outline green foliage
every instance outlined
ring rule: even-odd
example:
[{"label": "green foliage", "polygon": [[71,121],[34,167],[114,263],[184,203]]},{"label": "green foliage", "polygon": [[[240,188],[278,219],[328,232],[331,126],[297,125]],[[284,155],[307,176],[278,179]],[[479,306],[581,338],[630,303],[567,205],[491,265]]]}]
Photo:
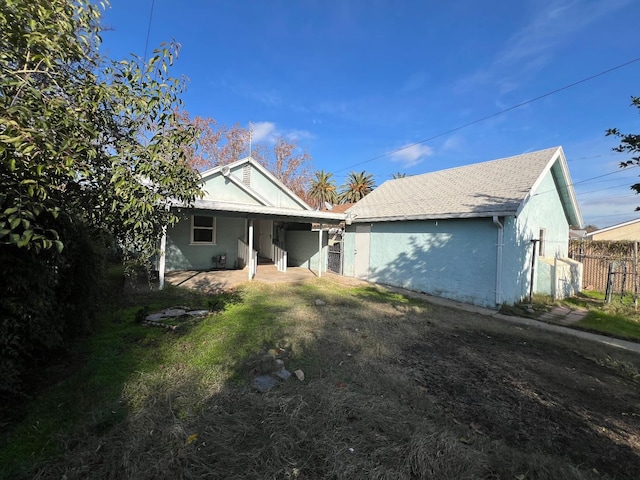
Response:
[{"label": "green foliage", "polygon": [[[612,149],[615,151],[631,155],[631,159],[620,162],[620,167],[624,168],[631,166],[640,166],[640,134],[626,134],[621,132],[616,128],[611,128],[606,131],[606,136],[614,136],[620,140],[620,144]],[[639,109],[640,109],[640,97],[631,96],[631,105]],[[640,193],[640,183],[637,183],[629,187],[637,193]],[[636,211],[640,211],[640,207],[636,207]]]},{"label": "green foliage", "polygon": [[136,251],[148,259],[152,256],[163,227],[179,220],[169,209],[170,202],[189,205],[199,193],[199,175],[187,165],[182,145],[193,141],[196,133],[193,127],[180,121],[174,112],[182,105],[179,97],[185,82],[170,77],[169,70],[177,53],[176,43],[157,50],[147,63],[138,58],[116,61],[101,57],[98,51],[100,41],[99,10],[87,0],[17,0],[0,4],[0,69],[0,175],[0,243],[38,251],[55,248],[60,252],[65,246],[53,224],[59,215],[82,218],[90,225],[99,226],[111,232],[126,252]]},{"label": "green foliage", "polygon": [[339,195],[339,199],[340,203],[353,203],[359,201],[372,191],[375,187],[375,182],[372,174],[368,174],[364,171],[360,172],[361,173],[353,172],[349,173],[346,183],[341,188],[341,192]]},{"label": "green foliage", "polygon": [[148,61],[133,57],[118,62],[100,55],[100,8],[89,0],[9,0],[0,3],[0,191],[0,257],[4,275],[0,283],[0,334],[0,390],[15,391],[21,373],[46,351],[91,330],[93,314],[99,303],[103,266],[108,242],[118,246],[131,273],[137,263],[149,267],[164,227],[180,219],[170,205],[190,205],[200,193],[199,174],[187,165],[183,146],[194,140],[197,132],[176,115],[185,82],[168,74],[179,49],[176,43],[157,49]]},{"label": "green foliage", "polygon": [[332,178],[333,174],[320,170],[315,173],[316,178],[310,182],[310,187],[308,193],[309,198],[316,202],[316,206],[320,209],[324,207],[326,203],[334,204],[338,203],[338,197],[335,182]]}]

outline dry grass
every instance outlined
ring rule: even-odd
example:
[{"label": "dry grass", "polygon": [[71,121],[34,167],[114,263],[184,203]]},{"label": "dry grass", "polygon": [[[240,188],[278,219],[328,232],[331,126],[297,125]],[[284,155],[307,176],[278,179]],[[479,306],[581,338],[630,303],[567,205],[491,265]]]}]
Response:
[{"label": "dry grass", "polygon": [[[560,359],[570,357],[566,368],[592,368],[605,385],[612,381],[633,400],[638,400],[637,385],[615,371],[615,364],[637,369],[637,359],[596,352],[590,346],[519,329],[474,315],[422,303],[371,287],[347,287],[325,280],[294,286],[249,285],[225,311],[177,335],[166,334],[151,341],[138,341],[135,348],[156,348],[157,363],[129,372],[117,402],[127,414],[110,423],[108,405],[91,421],[84,420],[52,439],[62,447],[59,456],[37,463],[28,475],[40,479],[201,479],[208,478],[303,479],[571,479],[612,478],[627,469],[601,471],[603,463],[583,463],[583,457],[553,445],[544,449],[532,428],[527,439],[515,441],[500,432],[505,425],[491,425],[482,412],[505,410],[504,423],[528,414],[530,401],[549,412],[563,402],[562,377],[549,391],[508,369],[510,360],[490,353],[523,345],[541,362],[549,354],[553,369],[564,369]],[[292,379],[266,394],[257,393],[248,386],[262,355],[275,348],[290,370],[303,369],[305,381]],[[639,431],[639,423],[628,416],[617,441],[640,463],[640,449],[631,440]],[[474,396],[474,376],[490,376],[496,390],[486,390],[484,398]],[[513,403],[503,405],[498,402],[501,390]],[[475,400],[480,405],[475,418],[470,406]],[[468,379],[462,370],[478,367]],[[597,450],[608,443],[598,438]],[[596,407],[575,405],[575,409]],[[317,307],[315,299],[326,302]],[[495,401],[495,410],[486,406]]]}]

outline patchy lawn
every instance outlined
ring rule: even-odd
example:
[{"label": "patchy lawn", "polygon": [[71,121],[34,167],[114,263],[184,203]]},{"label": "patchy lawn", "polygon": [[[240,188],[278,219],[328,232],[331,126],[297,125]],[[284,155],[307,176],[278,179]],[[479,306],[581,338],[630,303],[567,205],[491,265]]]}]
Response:
[{"label": "patchy lawn", "polygon": [[[228,296],[204,297],[175,290],[127,300],[133,304],[115,305],[104,320],[104,327],[87,348],[87,363],[74,375],[41,395],[30,407],[28,417],[2,438],[0,457],[4,478],[75,479],[132,478],[271,478],[302,479],[330,478],[457,479],[579,479],[634,478],[640,470],[640,356],[568,337],[559,336],[452,309],[426,304],[368,286],[348,287],[325,279],[297,285],[250,285]],[[160,307],[189,301],[194,306],[213,305],[219,312],[171,331],[136,324],[136,312],[144,305]],[[267,393],[258,393],[249,386],[269,352],[285,362],[286,369],[304,371],[303,382],[293,377]]]}]

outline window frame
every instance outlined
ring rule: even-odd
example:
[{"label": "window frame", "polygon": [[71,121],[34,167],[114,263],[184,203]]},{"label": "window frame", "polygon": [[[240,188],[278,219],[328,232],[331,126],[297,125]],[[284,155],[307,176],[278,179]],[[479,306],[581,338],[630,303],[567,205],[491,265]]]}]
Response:
[{"label": "window frame", "polygon": [[[217,241],[216,234],[217,219],[215,216],[203,214],[192,214],[191,218],[190,235],[190,245],[216,245]],[[197,241],[195,238],[195,234],[196,230],[201,231],[211,231],[211,241]],[[210,219],[211,221],[211,226],[196,225],[196,217]]]},{"label": "window frame", "polygon": [[546,243],[546,228],[540,228],[539,231],[539,235],[538,256],[541,257],[545,257]]}]

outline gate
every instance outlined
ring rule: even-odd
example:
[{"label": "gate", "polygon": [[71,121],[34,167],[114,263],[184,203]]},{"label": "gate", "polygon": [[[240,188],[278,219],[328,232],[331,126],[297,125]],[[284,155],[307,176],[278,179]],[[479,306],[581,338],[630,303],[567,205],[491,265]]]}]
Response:
[{"label": "gate", "polygon": [[338,274],[342,274],[342,267],[343,263],[342,258],[343,231],[339,229],[334,232],[332,231],[329,232],[328,249],[328,270]]}]

